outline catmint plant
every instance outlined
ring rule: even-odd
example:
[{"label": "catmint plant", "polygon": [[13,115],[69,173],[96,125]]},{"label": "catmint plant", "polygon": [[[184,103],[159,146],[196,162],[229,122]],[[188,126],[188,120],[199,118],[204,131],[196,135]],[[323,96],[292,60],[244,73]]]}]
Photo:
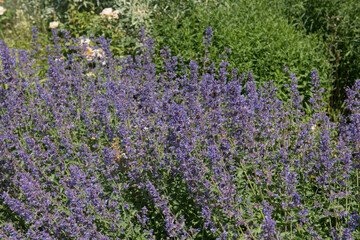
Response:
[{"label": "catmint plant", "polygon": [[[185,64],[181,56],[173,56],[169,47],[155,53],[154,41],[141,31],[141,48],[135,57],[117,58],[111,53],[109,39],[95,37],[71,39],[68,32],[53,29],[53,44],[47,47],[46,66],[39,66],[36,28],[32,50],[9,49],[3,41],[0,46],[0,238],[9,239],[276,239],[355,239],[360,236],[358,211],[359,201],[359,80],[348,92],[347,113],[339,123],[332,122],[325,111],[319,79],[316,70],[312,70],[313,97],[309,100],[313,111],[305,111],[298,88],[296,76],[285,66],[285,71],[289,74],[288,91],[291,97],[288,102],[280,101],[273,81],[257,87],[252,72],[243,73],[231,68],[226,55],[220,56],[219,66],[215,66],[208,54],[214,32],[208,27],[204,37],[205,50],[203,59]],[[160,66],[153,63],[156,56],[162,59]]]}]

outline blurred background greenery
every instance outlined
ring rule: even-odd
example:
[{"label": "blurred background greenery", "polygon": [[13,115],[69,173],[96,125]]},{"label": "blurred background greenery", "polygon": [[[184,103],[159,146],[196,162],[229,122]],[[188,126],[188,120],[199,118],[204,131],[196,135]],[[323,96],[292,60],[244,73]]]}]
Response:
[{"label": "blurred background greenery", "polygon": [[[73,37],[103,36],[111,39],[111,49],[116,56],[135,55],[138,49],[139,30],[141,26],[155,39],[157,56],[163,47],[169,46],[173,55],[182,55],[186,63],[191,59],[201,59],[204,55],[203,37],[208,26],[212,26],[214,33],[213,42],[210,52],[210,57],[217,65],[223,60],[217,56],[225,53],[227,47],[231,49],[228,59],[232,67],[237,67],[242,72],[252,71],[258,84],[272,79],[279,88],[279,97],[285,101],[288,95],[283,85],[290,81],[283,68],[284,63],[297,76],[301,95],[306,99],[305,104],[312,95],[310,73],[314,67],[318,70],[321,80],[321,84],[326,90],[324,96],[327,102],[327,111],[331,112],[333,119],[342,111],[346,87],[351,86],[360,76],[360,0],[275,0],[271,1],[253,0],[124,0],[73,0],[69,1],[55,0],[0,0],[0,6],[7,10],[0,12],[0,27],[1,37],[11,48],[31,48],[32,36],[31,28],[36,26],[40,32],[39,43],[43,46],[50,44],[51,31],[50,22],[56,22],[56,28],[69,30]],[[117,12],[116,17],[105,17],[102,13],[107,7]]]}]

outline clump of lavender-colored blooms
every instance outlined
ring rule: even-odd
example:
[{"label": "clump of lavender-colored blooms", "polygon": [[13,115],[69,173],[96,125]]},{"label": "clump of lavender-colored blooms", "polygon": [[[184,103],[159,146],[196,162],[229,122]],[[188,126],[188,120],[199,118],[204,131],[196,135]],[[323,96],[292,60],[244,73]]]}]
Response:
[{"label": "clump of lavender-colored blooms", "polygon": [[141,32],[142,50],[137,56],[120,59],[112,56],[107,39],[91,39],[91,49],[97,49],[98,56],[90,51],[82,39],[71,39],[69,33],[53,31],[54,44],[47,49],[48,55],[45,60],[39,57],[36,30],[32,51],[9,49],[3,41],[0,45],[0,239],[273,239],[356,239],[360,238],[359,223],[360,97],[360,80],[349,90],[346,105],[348,113],[339,124],[331,122],[325,111],[321,96],[323,91],[316,70],[312,72],[313,96],[310,100],[313,112],[305,112],[302,106],[302,99],[298,91],[296,75],[285,69],[289,74],[288,88],[291,98],[287,103],[278,100],[275,85],[270,82],[258,87],[251,73],[242,74],[230,68],[225,55],[220,66],[215,66],[207,56],[211,44],[212,30],[209,26],[204,37],[205,54],[201,62],[191,61],[187,65],[180,56],[172,56],[168,48],[160,52],[163,64],[157,67],[153,60],[155,56],[153,40]]}]

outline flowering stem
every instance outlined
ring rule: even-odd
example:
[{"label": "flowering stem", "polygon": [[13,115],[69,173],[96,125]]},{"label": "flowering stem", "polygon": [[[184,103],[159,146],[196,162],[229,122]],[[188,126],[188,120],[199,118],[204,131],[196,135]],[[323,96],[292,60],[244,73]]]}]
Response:
[{"label": "flowering stem", "polygon": [[347,192],[348,186],[347,188],[347,184],[346,182],[346,187],[345,191],[346,197],[346,212],[348,212],[348,196]]},{"label": "flowering stem", "polygon": [[241,234],[245,236],[245,235],[241,227],[239,225],[238,227],[240,230]]},{"label": "flowering stem", "polygon": [[[332,227],[331,218],[329,215],[330,230]],[[328,209],[330,209],[331,201],[329,198],[330,202],[329,200],[329,205]],[[323,191],[324,198],[326,199],[325,191]]]}]

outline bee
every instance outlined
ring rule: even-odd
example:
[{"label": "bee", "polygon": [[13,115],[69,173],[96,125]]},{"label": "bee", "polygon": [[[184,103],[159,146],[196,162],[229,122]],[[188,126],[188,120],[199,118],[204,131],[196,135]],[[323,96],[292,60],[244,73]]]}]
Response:
[{"label": "bee", "polygon": [[211,93],[213,94],[210,94],[211,97],[216,98],[217,96],[217,92],[215,90]]}]

